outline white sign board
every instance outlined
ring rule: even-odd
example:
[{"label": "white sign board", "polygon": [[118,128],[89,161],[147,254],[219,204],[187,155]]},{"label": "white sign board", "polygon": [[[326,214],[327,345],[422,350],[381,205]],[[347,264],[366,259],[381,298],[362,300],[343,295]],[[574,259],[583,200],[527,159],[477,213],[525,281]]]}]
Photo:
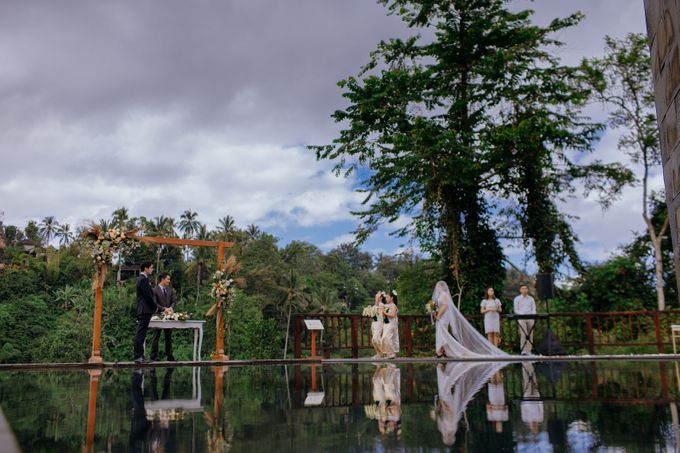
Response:
[{"label": "white sign board", "polygon": [[317,406],[322,405],[325,394],[324,392],[309,392],[306,397],[305,401],[304,402],[304,406]]},{"label": "white sign board", "polygon": [[308,330],[324,330],[321,320],[317,319],[305,319],[304,321],[305,325]]}]

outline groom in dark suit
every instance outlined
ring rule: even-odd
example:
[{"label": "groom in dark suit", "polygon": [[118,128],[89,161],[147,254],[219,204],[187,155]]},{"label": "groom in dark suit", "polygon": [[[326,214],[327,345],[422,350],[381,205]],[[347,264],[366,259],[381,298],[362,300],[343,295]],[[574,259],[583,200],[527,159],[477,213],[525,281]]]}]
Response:
[{"label": "groom in dark suit", "polygon": [[[174,291],[170,286],[171,278],[167,271],[159,275],[159,284],[153,290],[156,302],[161,311],[165,311],[170,310],[174,311],[176,307],[176,297]],[[168,361],[174,361],[172,346],[171,329],[155,329],[153,335],[152,339],[151,360],[156,360],[158,355],[159,340],[161,335],[161,331],[164,331],[165,341],[165,351]]]},{"label": "groom in dark suit", "polygon": [[141,271],[136,282],[136,293],[137,297],[136,316],[137,323],[136,328],[136,333],[134,339],[134,361],[138,363],[142,363],[151,361],[144,357],[144,345],[149,324],[152,316],[158,309],[154,295],[149,280],[149,276],[153,274],[154,268],[152,263],[148,261],[142,263],[140,267]]}]

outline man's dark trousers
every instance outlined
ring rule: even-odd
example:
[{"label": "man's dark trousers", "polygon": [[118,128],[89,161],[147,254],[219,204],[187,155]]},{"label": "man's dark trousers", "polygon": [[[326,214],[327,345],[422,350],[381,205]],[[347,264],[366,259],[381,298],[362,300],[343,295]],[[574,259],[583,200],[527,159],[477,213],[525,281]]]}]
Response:
[{"label": "man's dark trousers", "polygon": [[139,314],[136,318],[137,320],[135,337],[134,338],[134,357],[139,358],[144,356],[144,346],[145,340],[152,314]]}]

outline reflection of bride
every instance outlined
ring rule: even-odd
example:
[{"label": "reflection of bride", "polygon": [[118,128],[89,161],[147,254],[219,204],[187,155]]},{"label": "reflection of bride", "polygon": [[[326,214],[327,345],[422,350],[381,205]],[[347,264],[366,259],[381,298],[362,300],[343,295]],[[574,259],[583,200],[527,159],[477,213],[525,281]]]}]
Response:
[{"label": "reflection of bride", "polygon": [[378,366],[373,376],[373,396],[374,404],[366,407],[365,408],[366,415],[370,418],[377,420],[379,430],[382,434],[395,433],[399,434],[400,430],[401,409],[400,386],[400,370],[394,364],[388,364],[384,366]]},{"label": "reflection of bride", "polygon": [[435,287],[432,298],[437,303],[436,324],[436,350],[437,356],[458,357],[503,356],[509,355],[492,344],[477,331],[464,317],[454,304],[447,284],[443,281],[439,281]]},{"label": "reflection of bride", "polygon": [[444,443],[449,446],[454,445],[458,424],[468,404],[479,390],[485,385],[492,375],[504,367],[507,363],[497,362],[492,363],[468,362],[450,362],[446,364],[440,364],[437,369],[438,398],[435,410],[437,424]]}]

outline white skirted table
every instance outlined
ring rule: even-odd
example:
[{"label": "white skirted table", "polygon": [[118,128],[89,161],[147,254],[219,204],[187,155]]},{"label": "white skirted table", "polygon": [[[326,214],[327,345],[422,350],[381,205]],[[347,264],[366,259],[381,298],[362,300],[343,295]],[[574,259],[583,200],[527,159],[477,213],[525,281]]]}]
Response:
[{"label": "white skirted table", "polygon": [[157,320],[151,319],[149,326],[150,329],[194,329],[193,358],[194,361],[201,359],[201,352],[203,336],[203,326],[206,322],[203,320],[186,320],[182,321],[166,320]]}]

